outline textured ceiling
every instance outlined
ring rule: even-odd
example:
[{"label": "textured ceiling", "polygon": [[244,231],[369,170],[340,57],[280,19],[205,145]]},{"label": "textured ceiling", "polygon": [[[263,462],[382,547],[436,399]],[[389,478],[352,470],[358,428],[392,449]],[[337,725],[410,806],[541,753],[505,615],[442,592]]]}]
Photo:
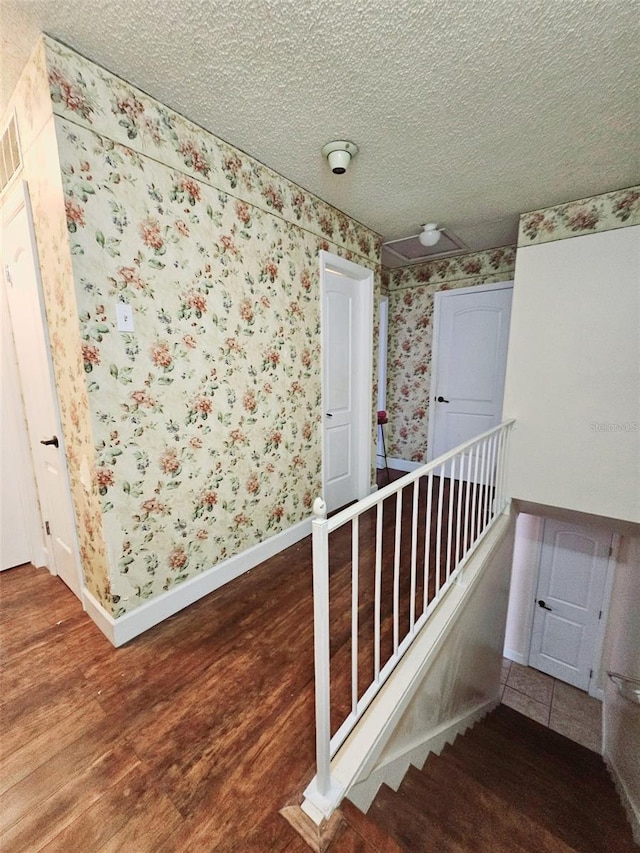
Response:
[{"label": "textured ceiling", "polygon": [[[356,218],[389,239],[415,234],[426,220],[446,226],[472,248],[486,248],[515,241],[518,213],[640,182],[640,0],[347,0],[22,0],[0,0],[3,107],[40,31],[48,32]],[[319,152],[323,143],[335,138],[353,139],[361,149],[345,176],[333,176]]]}]

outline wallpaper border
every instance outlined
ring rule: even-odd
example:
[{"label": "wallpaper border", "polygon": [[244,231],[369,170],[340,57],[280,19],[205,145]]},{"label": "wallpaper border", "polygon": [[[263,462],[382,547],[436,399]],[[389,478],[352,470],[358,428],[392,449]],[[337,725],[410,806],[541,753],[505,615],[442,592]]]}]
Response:
[{"label": "wallpaper border", "polygon": [[476,252],[469,252],[449,258],[438,259],[395,269],[383,269],[383,292],[387,295],[402,289],[430,285],[442,290],[449,283],[466,281],[471,285],[478,283],[478,279],[498,275],[505,275],[512,279],[515,264],[516,250],[515,244]]},{"label": "wallpaper border", "polygon": [[544,243],[636,225],[640,223],[640,185],[637,185],[525,213],[520,216],[518,243],[519,248],[526,246]]},{"label": "wallpaper border", "polygon": [[369,264],[379,264],[382,237],[346,214],[196,123],[69,47],[47,35],[43,35],[54,114],[121,144],[137,153],[181,171],[239,200],[259,208],[367,260]]}]

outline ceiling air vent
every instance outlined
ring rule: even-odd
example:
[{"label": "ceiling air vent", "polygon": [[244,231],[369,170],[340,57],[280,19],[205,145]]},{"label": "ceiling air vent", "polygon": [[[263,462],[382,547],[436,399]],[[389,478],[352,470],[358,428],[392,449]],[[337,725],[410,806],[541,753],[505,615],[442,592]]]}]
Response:
[{"label": "ceiling air vent", "polygon": [[445,228],[440,228],[441,236],[435,246],[425,246],[420,243],[418,235],[382,243],[382,250],[387,253],[391,266],[407,265],[456,254],[460,254],[468,251],[468,247],[458,238]]},{"label": "ceiling air vent", "polygon": [[0,143],[0,192],[2,192],[21,167],[21,157],[15,113],[11,117],[2,135]]}]

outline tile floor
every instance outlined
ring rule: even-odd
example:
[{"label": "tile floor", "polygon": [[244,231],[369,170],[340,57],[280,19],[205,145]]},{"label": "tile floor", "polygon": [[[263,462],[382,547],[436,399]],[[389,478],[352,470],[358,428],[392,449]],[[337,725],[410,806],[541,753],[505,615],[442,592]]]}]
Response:
[{"label": "tile floor", "polygon": [[600,701],[591,697],[587,693],[534,669],[503,658],[501,681],[503,685],[502,702],[506,705],[598,753],[601,753],[602,723],[602,705]]}]

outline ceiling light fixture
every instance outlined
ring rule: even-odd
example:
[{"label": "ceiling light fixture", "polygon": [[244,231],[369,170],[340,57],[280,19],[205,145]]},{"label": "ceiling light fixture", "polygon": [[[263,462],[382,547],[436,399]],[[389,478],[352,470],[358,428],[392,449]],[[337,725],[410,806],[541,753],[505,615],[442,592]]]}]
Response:
[{"label": "ceiling light fixture", "polygon": [[340,175],[345,173],[353,156],[358,153],[358,146],[351,142],[342,140],[327,143],[321,150],[322,155],[328,159],[329,166],[334,174]]},{"label": "ceiling light fixture", "polygon": [[430,223],[423,225],[423,231],[418,236],[419,242],[424,246],[428,247],[436,245],[440,239],[441,235],[441,230],[439,230],[437,224],[433,223]]}]

